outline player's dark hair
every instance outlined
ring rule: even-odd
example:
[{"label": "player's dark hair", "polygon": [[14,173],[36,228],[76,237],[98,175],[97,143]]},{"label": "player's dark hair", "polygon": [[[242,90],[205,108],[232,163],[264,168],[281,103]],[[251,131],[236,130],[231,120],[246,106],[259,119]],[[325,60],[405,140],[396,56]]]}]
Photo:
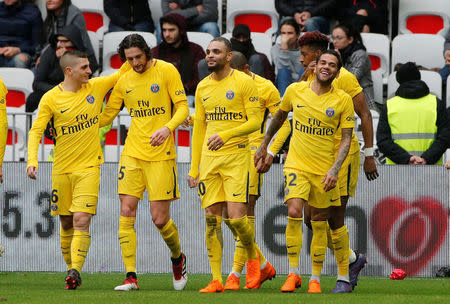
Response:
[{"label": "player's dark hair", "polygon": [[133,47],[137,47],[138,48],[145,53],[147,60],[148,60],[152,59],[151,50],[144,38],[140,35],[138,34],[130,34],[123,39],[119,45],[119,46],[117,51],[123,63],[124,62],[126,61],[125,50]]},{"label": "player's dark hair", "polygon": [[210,43],[216,41],[223,43],[225,45],[227,52],[231,52],[232,51],[232,47],[231,42],[227,39],[223,37],[217,37],[213,39],[212,39]]},{"label": "player's dark hair", "polygon": [[298,43],[299,47],[305,46],[306,45],[312,48],[314,51],[319,50],[323,52],[327,50],[329,45],[329,38],[325,35],[316,30],[316,31],[304,33],[298,40]]},{"label": "player's dark hair", "polygon": [[298,23],[296,22],[294,18],[288,18],[282,22],[280,26],[280,30],[283,25],[289,25],[293,27],[297,35],[301,34],[300,33],[300,27]]},{"label": "player's dark hair", "polygon": [[241,70],[241,71],[245,69],[248,62],[247,61],[246,57],[240,52],[236,51],[232,51],[233,55],[230,62],[230,67],[234,69]]},{"label": "player's dark hair", "polygon": [[318,63],[320,59],[324,54],[328,54],[332,55],[336,57],[338,61],[337,66],[338,64],[338,71],[340,70],[343,64],[342,61],[340,54],[337,51],[333,50],[330,49],[325,51],[318,56],[316,60],[316,64]]},{"label": "player's dark hair", "polygon": [[64,71],[67,66],[67,62],[66,62],[65,58],[69,56],[74,57],[80,58],[84,58],[88,59],[88,55],[86,52],[75,49],[73,50],[69,50],[64,53],[61,57],[59,63],[60,61],[60,66],[63,71]]}]

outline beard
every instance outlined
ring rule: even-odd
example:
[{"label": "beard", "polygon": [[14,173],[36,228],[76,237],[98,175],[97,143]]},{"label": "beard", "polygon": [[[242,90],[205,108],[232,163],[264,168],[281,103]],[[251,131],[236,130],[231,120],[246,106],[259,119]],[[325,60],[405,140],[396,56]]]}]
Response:
[{"label": "beard", "polygon": [[211,66],[208,65],[208,71],[212,73],[213,72],[220,71],[218,70],[224,69],[222,68],[226,65],[218,63],[216,61],[215,65]]},{"label": "beard", "polygon": [[323,86],[330,86],[333,81],[336,77],[336,74],[332,74],[329,78],[330,79],[325,80],[322,80],[320,76],[320,73],[317,73],[316,76],[316,78],[319,84],[321,84]]}]

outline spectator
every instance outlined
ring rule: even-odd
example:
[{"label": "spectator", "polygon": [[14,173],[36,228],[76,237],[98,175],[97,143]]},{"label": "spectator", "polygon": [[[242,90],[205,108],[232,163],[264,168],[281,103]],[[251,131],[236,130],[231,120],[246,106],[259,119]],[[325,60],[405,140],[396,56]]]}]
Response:
[{"label": "spectator", "polygon": [[297,42],[300,34],[300,28],[297,22],[292,18],[284,20],[281,25],[281,29],[280,42],[274,45],[271,50],[271,54],[275,69],[277,87],[280,92],[280,95],[283,96],[286,89],[293,81],[297,81],[303,73],[303,67],[299,60],[301,56]]},{"label": "spectator", "polygon": [[371,32],[375,33],[388,34],[388,1],[384,0],[347,0],[339,2],[339,8],[338,13],[340,21],[350,23],[360,32]]},{"label": "spectator", "polygon": [[[59,63],[59,58],[68,50],[76,49],[81,51],[85,51],[80,32],[76,26],[72,24],[64,27],[56,34],[50,38],[50,47],[46,48],[41,57],[40,63],[36,70],[33,86],[33,91],[27,98],[25,109],[26,112],[34,112],[38,107],[41,97],[49,90],[64,80],[64,75]],[[89,59],[90,63],[96,57]]]},{"label": "spectator", "polygon": [[449,125],[444,103],[435,96],[429,93],[429,89],[425,82],[420,80],[421,76],[419,71],[414,63],[408,62],[400,67],[395,77],[400,85],[393,98],[388,99],[380,114],[377,132],[377,144],[380,150],[386,157],[386,164],[442,164],[441,158],[447,147],[450,135]]},{"label": "spectator", "polygon": [[[85,20],[80,10],[75,6],[71,4],[71,0],[46,0],[47,16],[44,22],[44,26],[42,32],[41,43],[38,49],[38,56],[40,56],[46,47],[49,47],[49,38],[53,35],[61,30],[65,26],[71,24],[75,25],[79,29],[83,43],[83,45],[90,59],[91,71],[94,73],[98,68],[98,63],[95,57],[93,48],[87,33]],[[36,66],[40,63],[38,58]],[[92,61],[91,58],[95,58]]]},{"label": "spectator", "polygon": [[275,0],[275,7],[280,16],[281,23],[284,21],[285,17],[293,17],[300,27],[300,31],[305,31],[307,32],[317,30],[325,34],[329,34],[330,28],[329,17],[333,16],[336,3],[334,2],[337,0]]},{"label": "spectator", "polygon": [[189,106],[194,108],[195,99],[194,97],[196,88],[199,81],[198,64],[200,60],[205,58],[206,54],[201,46],[188,40],[186,28],[186,20],[182,15],[174,14],[169,14],[160,18],[160,26],[162,29],[162,42],[152,49],[152,57],[164,60],[171,63],[176,67],[180,74],[188,100]]},{"label": "spectator", "polygon": [[[220,31],[217,23],[218,17],[218,5],[217,0],[161,0],[161,4],[163,16],[167,15],[170,13],[176,13],[181,15],[187,19],[187,31],[193,31],[206,32],[211,34],[214,38],[220,36]],[[160,35],[158,35],[160,39]]]},{"label": "spectator", "polygon": [[[444,52],[445,64],[443,68],[439,70],[439,72],[441,76],[443,81],[443,85],[445,86],[447,79],[450,74],[450,31],[449,29],[446,36],[446,40],[444,46]],[[450,92],[447,92],[447,95],[450,94]]]},{"label": "spectator", "polygon": [[341,54],[343,65],[347,70],[354,74],[363,90],[367,102],[370,109],[376,110],[378,109],[375,103],[372,78],[371,75],[371,62],[362,41],[361,35],[354,27],[349,24],[339,24],[333,29],[332,36],[335,49]]},{"label": "spectator", "polygon": [[127,1],[111,0],[104,0],[103,3],[104,11],[110,19],[109,28],[109,32],[126,31],[135,31],[154,32],[155,28],[152,18],[148,0],[131,0]]},{"label": "spectator", "polygon": [[[232,51],[237,51],[243,54],[247,59],[248,63],[250,67],[250,71],[275,83],[275,77],[273,68],[265,54],[256,52],[253,44],[251,38],[251,32],[248,26],[244,24],[239,24],[234,27],[230,41],[232,46]],[[202,59],[199,63],[199,72],[200,80],[210,74],[207,65],[206,60]]]},{"label": "spectator", "polygon": [[42,18],[39,9],[33,4],[27,3],[23,0],[5,0],[0,3],[0,67],[12,67],[27,68],[31,57],[34,53],[39,41],[39,37],[42,26]]}]

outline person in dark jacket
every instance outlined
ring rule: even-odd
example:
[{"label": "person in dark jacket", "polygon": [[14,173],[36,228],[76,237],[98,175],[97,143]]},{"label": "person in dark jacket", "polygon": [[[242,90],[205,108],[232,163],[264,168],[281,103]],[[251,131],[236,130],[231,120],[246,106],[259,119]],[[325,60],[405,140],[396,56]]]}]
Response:
[{"label": "person in dark jacket", "polygon": [[0,3],[0,67],[13,67],[26,68],[39,42],[40,32],[42,28],[42,17],[38,8],[33,4],[27,3],[23,0],[5,0]]},{"label": "person in dark jacket", "polygon": [[[53,35],[50,39],[50,47],[46,48],[41,57],[40,63],[36,71],[33,83],[33,91],[27,98],[25,109],[26,112],[34,112],[38,107],[40,100],[45,93],[64,80],[64,75],[59,63],[59,59],[66,51],[76,49],[81,51],[85,51],[80,32],[75,25],[67,25],[60,30],[57,34]],[[90,64],[95,58],[89,57]]]},{"label": "person in dark jacket", "polygon": [[[430,94],[429,88],[421,79],[419,71],[414,63],[408,62],[400,67],[396,75],[397,80],[400,85],[395,94],[395,97],[387,101],[381,110],[377,131],[377,144],[379,149],[390,161],[390,163],[401,164],[434,164],[438,162],[447,148],[450,136],[449,124],[445,108],[445,104],[435,96]],[[436,112],[431,114],[431,117],[435,117],[435,125],[437,129],[432,137],[434,138],[424,152],[415,150],[410,152],[405,145],[414,145],[415,140],[427,139],[431,132],[417,128],[419,127],[424,128],[428,126],[430,116],[426,110],[419,113],[410,113],[405,117],[399,119],[398,116],[404,114],[397,111],[396,118],[392,114],[394,108],[389,104],[392,102],[399,103],[411,102],[411,108],[424,109],[423,103],[434,99],[436,100]],[[395,128],[404,130],[411,128],[411,132],[400,132],[393,134],[392,129],[394,123]],[[397,122],[404,120],[407,124],[401,125]]]},{"label": "person in dark jacket", "polygon": [[155,28],[152,18],[148,0],[104,0],[103,3],[104,10],[106,14],[110,19],[109,28],[109,32],[126,31],[135,31],[154,32]]},{"label": "person in dark jacket", "polygon": [[338,15],[339,15],[338,19],[342,22],[350,23],[354,26],[361,32],[371,32],[375,33],[388,34],[388,1],[384,0],[347,0],[343,1],[339,1]]},{"label": "person in dark jacket", "polygon": [[275,0],[275,7],[280,16],[280,25],[286,17],[293,17],[299,25],[302,32],[308,32],[317,30],[325,34],[329,34],[330,28],[329,18],[334,16],[335,12],[336,0]]},{"label": "person in dark jacket", "polygon": [[199,61],[205,58],[206,54],[201,46],[188,40],[186,28],[187,24],[186,19],[182,16],[178,14],[170,14],[160,18],[160,25],[162,29],[162,42],[152,49],[152,57],[160,59],[173,64],[179,72],[184,86],[186,95],[188,96],[189,106],[193,107],[194,103],[194,97],[196,88],[199,81],[198,64]]}]

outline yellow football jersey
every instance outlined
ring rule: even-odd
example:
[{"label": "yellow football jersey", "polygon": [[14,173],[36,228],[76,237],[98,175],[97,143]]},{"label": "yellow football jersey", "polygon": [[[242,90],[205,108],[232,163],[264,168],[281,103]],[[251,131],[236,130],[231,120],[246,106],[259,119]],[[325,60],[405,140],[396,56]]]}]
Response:
[{"label": "yellow football jersey", "polygon": [[41,99],[37,118],[34,122],[29,133],[28,150],[28,166],[38,167],[37,157],[40,140],[48,122],[52,119],[56,134],[56,143],[54,147],[54,154],[53,173],[60,174],[82,169],[103,163],[103,159],[99,135],[99,116],[105,95],[115,84],[121,75],[131,67],[127,62],[118,72],[106,77],[91,78],[88,83],[83,85],[78,92],[65,91],[62,87],[62,83],[47,92]]},{"label": "yellow football jersey", "polygon": [[[333,80],[332,84],[335,88],[340,89],[349,94],[352,99],[357,95],[363,91],[362,87],[360,86],[356,76],[344,68],[342,67],[340,70],[339,76]],[[356,136],[355,131],[353,131],[351,147],[350,148],[349,154],[356,153],[354,152],[359,151],[359,144],[358,139]],[[339,147],[342,135],[339,129],[336,135],[335,150],[337,151]],[[309,76],[307,81],[313,81],[315,78],[315,73],[311,73]]]},{"label": "yellow football jersey", "polygon": [[7,138],[8,126],[6,108],[6,95],[8,91],[2,79],[0,77],[0,167],[2,166],[3,162],[4,155],[6,147]]},{"label": "yellow football jersey", "polygon": [[[189,111],[186,97],[180,75],[176,68],[171,64],[161,60],[153,59],[151,67],[141,74],[131,70],[124,75],[116,84],[108,102],[107,107],[119,110],[123,101],[132,119],[131,125],[129,130],[122,155],[127,155],[136,158],[148,161],[159,161],[177,158],[176,157],[174,138],[172,134],[159,146],[150,146],[150,136],[159,129],[166,126],[172,131],[182,123],[187,118]],[[172,116],[173,110],[174,105],[176,111],[174,116]]]},{"label": "yellow football jersey", "polygon": [[[261,109],[256,85],[250,76],[237,70],[231,69],[230,75],[219,81],[213,79],[211,75],[203,79],[197,86],[195,108],[196,106],[195,121],[206,121],[206,134],[203,142],[202,155],[227,155],[249,151],[249,142],[248,135],[236,136],[230,138],[230,133],[232,129],[238,127],[246,122],[250,111],[255,112]],[[219,150],[215,151],[208,150],[207,143],[207,139],[216,133],[223,139],[225,143]]]},{"label": "yellow football jersey", "polygon": [[285,166],[287,168],[293,168],[319,175],[325,175],[333,164],[335,159],[334,153],[335,137],[338,130],[342,128],[354,128],[354,110],[352,101],[350,96],[343,91],[332,86],[329,92],[318,96],[311,88],[312,82],[303,82],[292,83],[286,91],[280,106],[280,109],[287,112],[293,111],[293,133],[290,142],[289,151]]}]

